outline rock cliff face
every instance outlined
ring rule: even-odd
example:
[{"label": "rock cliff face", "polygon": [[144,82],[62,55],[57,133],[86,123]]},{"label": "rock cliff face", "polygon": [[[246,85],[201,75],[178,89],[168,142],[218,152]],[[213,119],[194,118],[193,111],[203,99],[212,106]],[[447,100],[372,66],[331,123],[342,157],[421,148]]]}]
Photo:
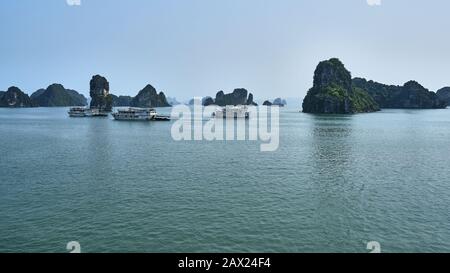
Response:
[{"label": "rock cliff face", "polygon": [[38,106],[45,107],[55,107],[78,106],[87,106],[87,100],[84,96],[73,90],[65,89],[63,85],[57,84],[52,84],[46,89],[41,89],[35,92],[30,96],[34,104]]},{"label": "rock cliff face", "polygon": [[264,100],[263,106],[272,106],[273,105],[270,101],[266,100],[265,102]]},{"label": "rock cliff face", "polygon": [[363,112],[371,112],[378,111],[379,107],[369,94],[362,89],[353,86],[350,72],[345,68],[343,64],[339,59],[334,58],[320,63],[315,70],[313,86],[308,92],[303,102],[303,112],[308,113],[343,114],[349,114]]},{"label": "rock cliff face", "polygon": [[105,111],[112,111],[113,101],[113,97],[109,93],[110,87],[109,83],[106,78],[99,75],[92,76],[90,83],[90,95],[92,99],[90,106],[92,108],[99,109]]},{"label": "rock cliff face", "polygon": [[448,106],[449,104],[450,106],[450,87],[445,87],[437,91],[437,95],[440,100],[446,102]]},{"label": "rock cliff face", "polygon": [[381,108],[391,108],[424,109],[434,109],[445,108],[448,104],[446,100],[441,100],[437,94],[428,90],[415,81],[409,81],[402,86],[386,85],[372,81],[368,81],[362,78],[355,78],[353,81],[353,85],[357,87],[365,90],[371,95]]},{"label": "rock cliff face", "polygon": [[36,106],[32,101],[29,96],[16,87],[10,87],[7,91],[1,94],[0,95],[0,107],[18,108],[27,107],[34,107]]},{"label": "rock cliff face", "polygon": [[149,85],[146,86],[146,87],[139,92],[137,96],[132,99],[131,104],[132,107],[141,107],[145,108],[156,107],[169,107],[170,105],[167,101],[165,94],[162,91],[158,94],[156,90],[153,86]]}]

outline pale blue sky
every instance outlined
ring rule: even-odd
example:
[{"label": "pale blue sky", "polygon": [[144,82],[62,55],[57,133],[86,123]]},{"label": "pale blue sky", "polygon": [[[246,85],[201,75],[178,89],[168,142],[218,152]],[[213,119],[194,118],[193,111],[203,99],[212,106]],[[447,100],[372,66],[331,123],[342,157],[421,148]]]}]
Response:
[{"label": "pale blue sky", "polygon": [[28,93],[57,82],[88,95],[89,81],[92,75],[101,74],[109,79],[113,93],[134,95],[148,83],[169,95],[184,100],[194,96],[214,95],[219,89],[228,92],[237,87],[243,87],[254,93],[256,98],[297,97],[300,101],[311,86],[314,69],[319,61],[338,56],[353,74],[389,84],[401,84],[413,78],[432,90],[450,85],[450,22],[448,18],[450,0],[383,0],[380,6],[369,6],[365,0],[81,0],[81,6],[68,6],[65,0],[0,0],[0,91],[15,84]]}]

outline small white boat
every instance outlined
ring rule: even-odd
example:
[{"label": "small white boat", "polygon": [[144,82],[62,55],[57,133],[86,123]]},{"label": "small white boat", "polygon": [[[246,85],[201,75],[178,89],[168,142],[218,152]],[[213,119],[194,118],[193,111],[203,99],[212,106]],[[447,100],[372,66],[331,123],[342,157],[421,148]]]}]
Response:
[{"label": "small white boat", "polygon": [[120,109],[116,112],[112,114],[115,120],[124,121],[146,121],[155,120],[157,114],[155,110],[150,108],[128,108],[126,109]]},{"label": "small white boat", "polygon": [[243,119],[249,119],[250,115],[250,113],[247,106],[245,105],[239,105],[237,106],[228,106],[220,108],[219,108],[213,113],[213,117],[218,118]]}]

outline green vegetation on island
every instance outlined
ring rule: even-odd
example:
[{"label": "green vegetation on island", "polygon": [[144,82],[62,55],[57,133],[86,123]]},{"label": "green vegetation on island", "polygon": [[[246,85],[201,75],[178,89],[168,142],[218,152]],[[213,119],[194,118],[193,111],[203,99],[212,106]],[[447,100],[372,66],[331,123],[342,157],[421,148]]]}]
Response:
[{"label": "green vegetation on island", "polygon": [[2,92],[0,95],[0,107],[13,108],[35,107],[38,106],[34,104],[29,96],[23,92],[17,87],[14,86],[9,88],[6,92]]},{"label": "green vegetation on island", "polygon": [[430,91],[415,81],[409,81],[402,86],[388,85],[383,84],[361,78],[355,78],[353,81],[353,86],[367,91],[367,92],[378,104],[381,108],[412,109],[438,109],[447,107],[448,103],[444,100],[440,99],[436,93]]},{"label": "green vegetation on island", "polygon": [[130,105],[130,106],[135,107],[141,107],[145,108],[150,107],[169,107],[170,105],[167,101],[165,94],[162,91],[158,94],[156,90],[152,85],[149,84],[143,89],[131,100]]},{"label": "green vegetation on island", "polygon": [[430,91],[415,81],[409,81],[402,86],[388,85],[383,84],[361,78],[351,78],[351,73],[347,70],[339,59],[335,58],[319,63],[314,74],[314,85],[308,92],[303,102],[303,112],[308,113],[343,114],[347,114],[378,111],[380,108],[417,109],[438,109],[447,107],[450,100],[450,89],[441,89],[438,94]]},{"label": "green vegetation on island", "polygon": [[362,89],[353,87],[352,82],[351,74],[339,59],[335,58],[326,61],[320,62],[314,73],[314,82],[313,86],[308,92],[303,102],[303,112],[308,113],[343,114],[348,114],[364,112],[374,112],[380,109],[378,105],[368,93]]},{"label": "green vegetation on island", "polygon": [[30,97],[35,105],[42,107],[56,107],[79,106],[87,106],[87,99],[76,91],[68,89],[65,89],[63,85],[59,84],[52,84],[46,89],[41,89],[33,93]]},{"label": "green vegetation on island", "polygon": [[116,107],[123,107],[130,106],[132,101],[133,97],[129,96],[117,96],[112,94],[113,102],[113,106]]}]

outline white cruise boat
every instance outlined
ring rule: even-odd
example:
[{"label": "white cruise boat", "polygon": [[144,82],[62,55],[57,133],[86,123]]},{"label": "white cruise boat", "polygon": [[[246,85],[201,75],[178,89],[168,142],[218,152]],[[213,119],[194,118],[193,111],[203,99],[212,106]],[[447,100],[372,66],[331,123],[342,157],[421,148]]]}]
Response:
[{"label": "white cruise boat", "polygon": [[107,117],[108,115],[108,113],[100,110],[98,109],[92,109],[81,107],[72,107],[68,112],[69,116],[72,117]]},{"label": "white cruise boat", "polygon": [[83,107],[72,107],[68,112],[69,116],[72,117],[86,117],[87,115],[87,109]]},{"label": "white cruise boat", "polygon": [[243,105],[240,105],[236,106],[228,106],[220,108],[219,108],[213,113],[213,117],[218,118],[224,118],[239,119],[244,118],[242,119],[247,119],[250,117],[250,113],[247,106]]},{"label": "white cruise boat", "polygon": [[132,121],[146,121],[155,120],[157,114],[155,110],[150,108],[128,108],[126,109],[120,109],[116,112],[112,114],[115,120]]}]

